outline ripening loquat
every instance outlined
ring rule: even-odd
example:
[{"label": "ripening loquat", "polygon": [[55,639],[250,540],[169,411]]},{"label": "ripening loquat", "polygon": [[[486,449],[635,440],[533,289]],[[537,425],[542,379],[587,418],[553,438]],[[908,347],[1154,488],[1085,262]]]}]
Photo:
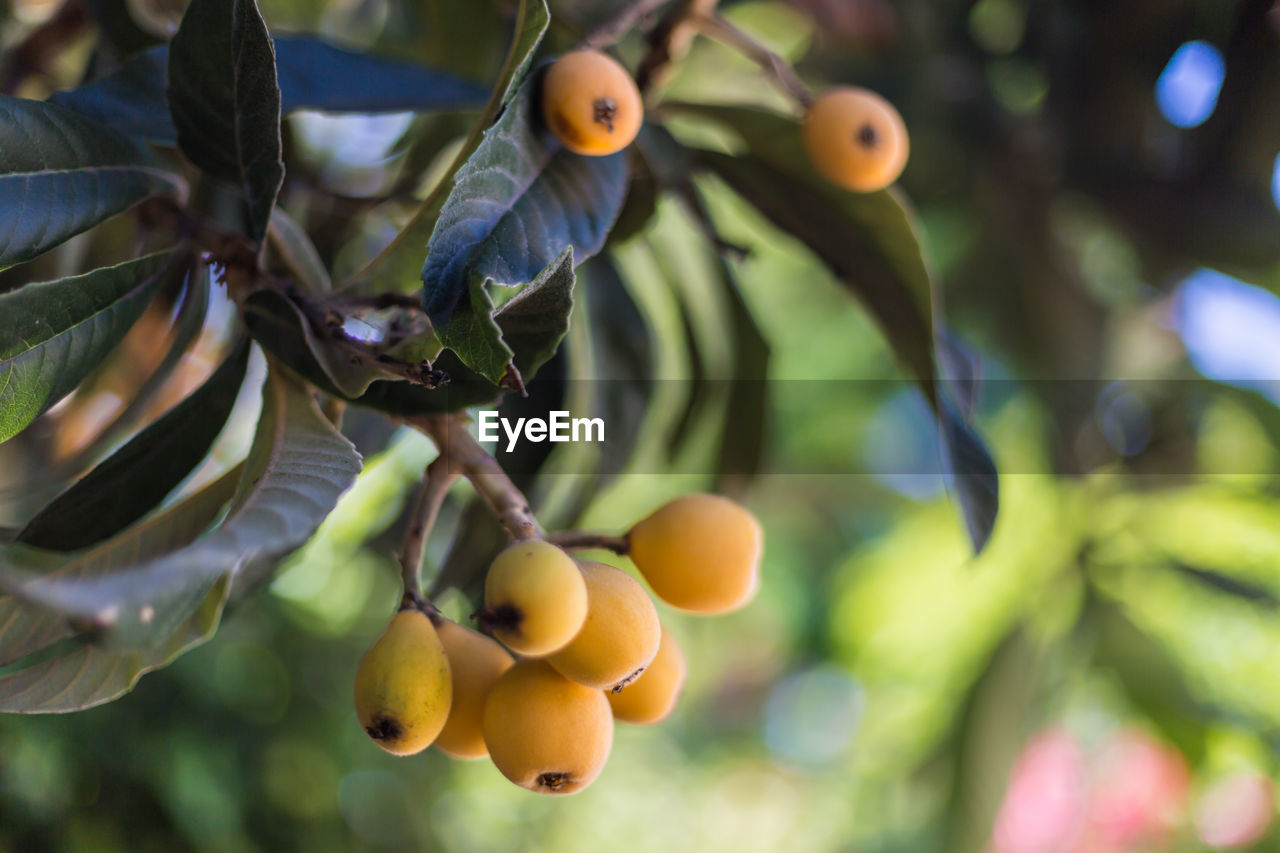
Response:
[{"label": "ripening loquat", "polygon": [[532,540],[514,543],[501,552],[491,565],[486,576],[483,608],[477,615],[480,623],[513,651],[524,656],[544,656],[555,652],[569,643],[582,627],[587,613],[587,592],[584,579],[575,562],[561,549],[544,541]]},{"label": "ripening loquat", "polygon": [[618,689],[640,675],[657,654],[661,638],[661,628],[656,608],[641,584],[625,572],[603,563],[583,562],[580,567],[586,584],[588,599],[587,617],[581,630],[564,648],[547,658],[548,662],[564,676],[579,684],[601,690]]},{"label": "ripening loquat", "polygon": [[395,755],[410,755],[423,750],[433,742],[445,724],[452,702],[452,684],[449,665],[442,643],[428,616],[417,610],[405,610],[396,614],[387,628],[365,655],[357,670],[354,689],[355,709],[361,725],[378,746]]},{"label": "ripening loquat", "polygon": [[897,180],[905,167],[909,152],[909,139],[905,125],[898,111],[886,100],[874,92],[856,87],[839,87],[823,93],[810,106],[803,120],[802,139],[811,164],[829,180],[838,185],[859,192],[879,191]]},{"label": "ripening loquat", "polygon": [[719,613],[733,610],[747,603],[757,589],[763,537],[759,523],[747,509],[726,498],[709,494],[691,494],[672,500],[635,525],[627,535],[629,555],[656,595],[675,607],[700,613]]},{"label": "ripening loquat", "polygon": [[587,786],[602,770],[612,746],[613,720],[605,694],[569,680],[543,660],[520,660],[499,678],[486,697],[483,718],[484,737],[493,763],[509,780],[531,791],[547,794],[571,794]]},{"label": "ripening loquat", "polygon": [[442,620],[436,629],[449,662],[452,679],[452,701],[447,719],[435,742],[437,748],[455,758],[482,758],[488,755],[481,728],[485,698],[494,683],[514,662],[510,654],[495,640],[448,620]]},{"label": "ripening loquat", "polygon": [[683,688],[687,673],[687,664],[681,648],[664,625],[661,632],[661,642],[656,656],[647,669],[636,679],[618,691],[608,693],[607,697],[615,719],[636,724],[653,724],[665,719],[674,708]]},{"label": "ripening loquat", "polygon": [[544,120],[553,133],[566,148],[578,154],[597,156],[612,154],[627,146],[637,135],[643,119],[643,105],[638,89],[628,72],[611,57],[594,50],[580,50],[565,54],[553,63],[547,71],[542,84],[542,104]]}]

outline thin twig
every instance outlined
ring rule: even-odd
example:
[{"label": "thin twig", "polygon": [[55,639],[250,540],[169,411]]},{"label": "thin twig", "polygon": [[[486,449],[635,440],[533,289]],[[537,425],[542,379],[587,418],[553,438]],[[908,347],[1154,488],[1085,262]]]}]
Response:
[{"label": "thin twig", "polygon": [[626,537],[586,531],[561,531],[547,535],[547,541],[567,550],[607,550],[619,555],[626,555],[629,550],[629,543]]},{"label": "thin twig", "polygon": [[692,19],[702,33],[736,50],[759,65],[785,93],[794,98],[806,110],[813,103],[813,96],[809,89],[797,76],[789,63],[719,14],[711,13],[696,16]]},{"label": "thin twig", "polygon": [[579,45],[580,50],[598,50],[615,44],[643,19],[671,0],[635,0],[626,6],[613,18],[603,23],[588,34]]},{"label": "thin twig", "polygon": [[642,93],[647,93],[661,82],[669,65],[680,59],[686,54],[698,29],[692,18],[712,14],[719,0],[677,0],[648,35],[648,50],[638,66],[636,73],[636,83]]},{"label": "thin twig", "polygon": [[469,432],[463,419],[455,415],[412,417],[405,422],[426,434],[436,445],[441,457],[452,470],[467,478],[513,541],[517,541],[543,538],[543,534],[523,493],[517,488],[494,458],[485,450]]},{"label": "thin twig", "polygon": [[450,488],[460,475],[451,468],[447,459],[441,454],[425,468],[423,482],[411,507],[409,521],[399,555],[404,591],[404,602],[413,604],[421,609],[423,602],[430,603],[423,594],[421,584],[421,570],[425,557],[426,543]]}]

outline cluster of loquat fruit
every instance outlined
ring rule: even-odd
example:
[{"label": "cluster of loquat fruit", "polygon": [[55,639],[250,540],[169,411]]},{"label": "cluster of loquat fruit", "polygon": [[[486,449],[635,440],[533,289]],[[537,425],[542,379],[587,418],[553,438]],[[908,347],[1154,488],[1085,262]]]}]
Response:
[{"label": "cluster of loquat fruit", "polygon": [[[831,182],[859,193],[881,190],[897,180],[907,164],[910,141],[901,115],[888,101],[864,87],[835,87],[808,103],[802,126],[802,139],[807,156],[815,169]],[[543,116],[549,129],[566,148],[578,154],[597,156],[612,154],[627,146],[637,136],[643,120],[644,107],[639,91],[625,68],[604,53],[581,49],[562,56],[549,67],[542,83]]]},{"label": "cluster of loquat fruit", "polygon": [[[355,709],[361,725],[380,748],[397,755],[415,754],[433,744],[456,759],[489,757],[508,779],[526,789],[545,794],[570,794],[587,786],[600,773],[612,747],[614,719],[637,724],[656,724],[671,712],[683,687],[687,667],[683,653],[659,619],[655,605],[638,581],[626,572],[600,562],[577,562],[559,547],[540,539],[510,544],[491,564],[485,579],[484,606],[474,615],[480,627],[499,641],[447,619],[429,607],[402,609],[362,659],[355,680]],[[725,613],[749,602],[758,585],[763,533],[753,514],[730,499],[698,493],[669,501],[626,533],[626,551],[657,597],[677,608],[698,613]]]}]

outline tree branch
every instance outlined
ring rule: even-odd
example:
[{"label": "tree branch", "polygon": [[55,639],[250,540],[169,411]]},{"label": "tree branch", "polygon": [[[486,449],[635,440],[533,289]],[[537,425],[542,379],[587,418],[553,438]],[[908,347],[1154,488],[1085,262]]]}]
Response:
[{"label": "tree branch", "polygon": [[626,537],[586,531],[560,531],[547,536],[547,541],[567,550],[585,550],[589,549],[608,550],[619,555],[626,555],[629,550],[629,543]]},{"label": "tree branch", "polygon": [[696,17],[712,14],[719,0],[678,0],[650,33],[647,40],[650,47],[636,70],[636,83],[643,95],[661,82],[669,65],[682,58],[686,54],[697,31]]},{"label": "tree branch", "polygon": [[417,493],[410,511],[409,521],[399,554],[404,593],[401,605],[409,604],[425,610],[424,605],[435,610],[421,590],[421,568],[425,558],[426,543],[450,488],[460,475],[451,469],[447,459],[441,454],[425,468],[423,482]]},{"label": "tree branch", "polygon": [[596,50],[613,45],[618,41],[642,19],[670,1],[671,0],[634,0],[622,8],[615,17],[605,22],[589,33],[580,44],[578,50]]},{"label": "tree branch", "polygon": [[806,111],[813,102],[813,96],[809,89],[798,77],[788,62],[720,15],[714,12],[695,16],[692,21],[702,33],[736,50],[759,65],[784,92],[793,97]]},{"label": "tree branch", "polygon": [[467,429],[463,418],[456,415],[440,415],[409,418],[405,422],[427,435],[435,444],[449,469],[468,479],[513,541],[545,538],[525,497],[510,479],[497,462],[476,440]]}]

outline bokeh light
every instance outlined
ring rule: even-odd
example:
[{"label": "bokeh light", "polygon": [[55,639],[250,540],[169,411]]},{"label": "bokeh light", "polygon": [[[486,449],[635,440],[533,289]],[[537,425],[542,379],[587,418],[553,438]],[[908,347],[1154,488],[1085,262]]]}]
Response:
[{"label": "bokeh light", "polygon": [[1214,110],[1225,75],[1225,63],[1219,50],[1205,41],[1190,41],[1177,48],[1158,80],[1155,91],[1157,103],[1161,112],[1170,123],[1181,128],[1195,127],[1207,120]]},{"label": "bokeh light", "polygon": [[1175,294],[1175,325],[1187,350],[1190,361],[1204,376],[1223,382],[1257,389],[1280,402],[1280,297],[1214,270],[1200,269],[1186,279]]}]

